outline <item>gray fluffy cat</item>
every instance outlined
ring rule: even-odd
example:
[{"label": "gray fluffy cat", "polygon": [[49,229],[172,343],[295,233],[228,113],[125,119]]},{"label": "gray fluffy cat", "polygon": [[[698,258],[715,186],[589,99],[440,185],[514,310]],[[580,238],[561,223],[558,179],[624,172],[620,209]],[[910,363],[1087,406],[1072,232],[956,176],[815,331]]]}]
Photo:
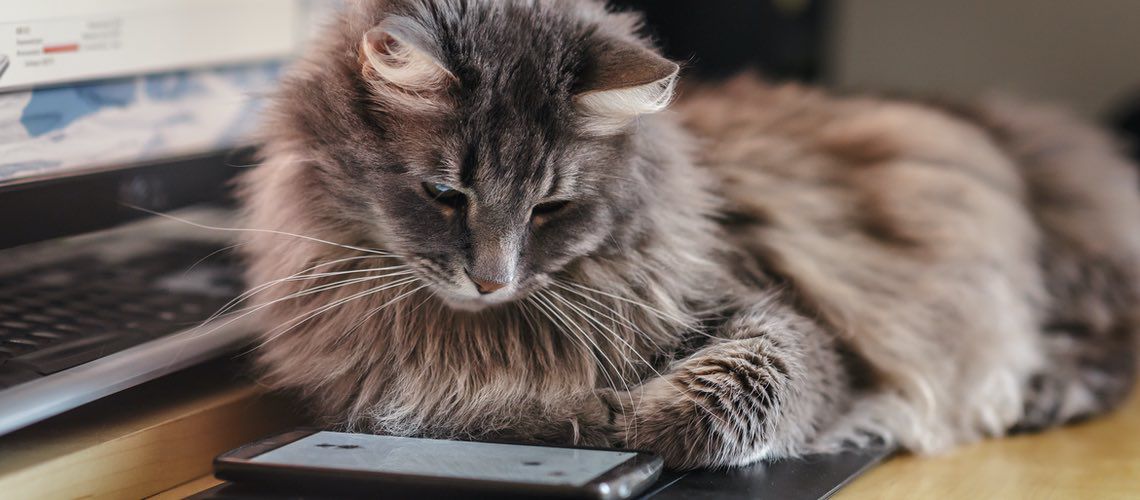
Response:
[{"label": "gray fluffy cat", "polygon": [[1126,397],[1133,381],[1140,308],[1140,201],[1135,173],[1099,132],[1050,110],[1003,101],[953,108],[924,102],[836,96],[795,86],[771,86],[748,76],[714,88],[685,88],[670,110],[678,68],[636,35],[638,17],[608,12],[599,2],[564,0],[361,0],[353,3],[288,77],[266,129],[265,163],[245,176],[242,186],[250,233],[245,246],[265,337],[260,360],[270,385],[300,392],[324,421],[352,430],[461,439],[503,439],[642,448],[658,451],[674,467],[728,466],[882,439],[919,452],[935,452],[979,438],[1053,425],[1105,411]]}]

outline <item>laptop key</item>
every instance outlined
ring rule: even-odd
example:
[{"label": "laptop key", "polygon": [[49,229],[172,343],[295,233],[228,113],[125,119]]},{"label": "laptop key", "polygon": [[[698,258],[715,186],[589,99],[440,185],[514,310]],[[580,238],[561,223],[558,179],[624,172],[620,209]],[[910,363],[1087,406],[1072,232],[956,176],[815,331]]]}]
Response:
[{"label": "laptop key", "polygon": [[57,343],[30,353],[11,358],[8,364],[15,364],[29,368],[43,375],[54,373],[85,363],[141,343],[147,340],[134,336],[128,336],[117,333],[106,333],[97,335],[87,336]]},{"label": "laptop key", "polygon": [[30,322],[40,324],[49,324],[55,320],[51,317],[40,314],[24,314],[20,319],[25,322]]},{"label": "laptop key", "polygon": [[60,333],[48,330],[36,330],[29,335],[36,338],[44,339],[53,340],[51,341],[62,339],[66,337],[66,336]]},{"label": "laptop key", "polygon": [[24,338],[7,338],[0,341],[0,352],[12,357],[30,352],[35,349],[36,345],[30,345]]}]

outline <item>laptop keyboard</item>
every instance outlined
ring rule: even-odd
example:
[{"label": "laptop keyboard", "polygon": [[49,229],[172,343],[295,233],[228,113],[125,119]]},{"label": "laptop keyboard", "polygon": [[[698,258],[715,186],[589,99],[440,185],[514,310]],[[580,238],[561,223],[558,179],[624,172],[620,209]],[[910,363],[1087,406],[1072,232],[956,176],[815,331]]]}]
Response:
[{"label": "laptop keyboard", "polygon": [[185,242],[120,263],[110,264],[95,257],[82,257],[0,277],[0,389],[67,369],[153,339],[198,325],[241,291],[240,273],[233,257],[217,248],[197,242]]}]

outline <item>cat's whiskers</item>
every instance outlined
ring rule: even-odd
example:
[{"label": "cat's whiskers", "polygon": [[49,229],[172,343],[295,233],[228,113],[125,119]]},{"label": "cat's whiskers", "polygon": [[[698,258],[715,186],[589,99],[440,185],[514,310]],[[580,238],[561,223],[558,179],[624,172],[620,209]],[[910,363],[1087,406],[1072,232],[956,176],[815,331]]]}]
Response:
[{"label": "cat's whiskers", "polygon": [[[533,309],[538,307],[537,303],[529,297],[526,297],[523,302],[520,302],[520,309],[524,314],[524,318],[530,328],[535,332],[541,331],[543,330],[536,325],[540,321],[533,314]],[[558,355],[552,345],[548,343],[544,345],[550,355],[554,356]],[[551,322],[551,326],[558,327],[552,320]],[[549,316],[544,315],[549,321]],[[540,314],[543,311],[539,310]]]},{"label": "cat's whiskers", "polygon": [[[418,304],[407,311],[407,315],[410,316],[421,308],[435,297],[432,293],[426,293],[424,299],[417,303]],[[426,285],[425,287],[431,285]]]},{"label": "cat's whiskers", "polygon": [[563,283],[580,289],[585,291],[594,293],[635,306],[639,307],[649,312],[659,319],[670,321],[688,331],[703,336],[711,338],[716,338],[716,337],[694,326],[688,321],[654,307],[648,304],[630,298],[599,290],[577,283],[569,281],[564,281]]},{"label": "cat's whiskers", "polygon": [[278,230],[251,228],[237,228],[213,226],[192,221],[168,214],[129,204],[124,205],[130,208],[160,217],[202,229],[225,232],[250,232],[293,237],[309,241],[361,252],[395,258],[399,256],[382,250],[343,244],[330,241],[319,238]]},{"label": "cat's whiskers", "polygon": [[561,329],[581,344],[586,351],[600,364],[602,373],[612,385],[616,385],[598,355],[602,355],[616,372],[616,366],[598,349],[596,345],[592,348],[582,336],[570,324],[563,315],[559,315],[549,304],[540,292],[527,299],[533,298],[536,305],[539,309],[555,327]]},{"label": "cat's whiskers", "polygon": [[[230,319],[204,332],[198,333],[195,337],[208,335],[214,332],[261,310],[281,302],[355,284],[409,274],[411,272],[404,272],[385,275],[348,279],[305,289],[301,291],[264,303],[225,313],[216,317],[227,316],[233,316]],[[202,328],[211,324],[212,320],[207,320],[196,328]]]},{"label": "cat's whiskers", "polygon": [[[599,356],[605,359],[614,368],[615,372],[620,376],[620,372],[606,354],[595,342],[593,350],[585,341],[590,337],[584,333],[580,334],[567,327],[566,331],[572,339],[576,339],[583,348],[599,365],[603,365],[602,361]],[[544,316],[556,327],[560,323],[567,326],[569,321],[564,318],[564,312],[560,317],[558,308],[548,309],[543,306],[542,290],[537,294],[526,297],[526,301],[533,303]],[[617,388],[618,386],[604,366],[599,366],[601,372],[611,387]],[[575,441],[577,441],[578,436],[575,436]],[[563,321],[558,321],[556,317]]]},{"label": "cat's whiskers", "polygon": [[[665,381],[681,395],[699,407],[711,416],[717,419],[723,424],[727,425],[724,419],[712,412],[709,408],[692,396],[683,388],[669,378],[665,376],[635,350],[634,352],[654,373],[659,378]],[[628,303],[635,305],[640,305],[650,310],[657,310],[651,306],[610,294],[596,290],[571,282],[567,282],[567,284],[573,285]],[[685,323],[680,324],[685,325]]]},{"label": "cat's whiskers", "polygon": [[[638,353],[636,349],[618,334],[613,327],[609,327],[605,325],[591,315],[585,312],[571,301],[556,292],[551,290],[550,295],[568,306],[582,317],[599,328],[604,339],[608,340],[611,345],[620,352],[623,350],[614,342],[614,339],[622,342],[629,351],[636,355],[648,366],[652,369],[648,362]],[[623,378],[624,391],[629,396],[630,406],[634,408],[640,408],[640,401],[635,402],[634,397],[630,390],[629,381]],[[629,356],[622,356],[622,359],[630,369],[633,376],[637,376],[638,371],[632,360]],[[626,419],[627,428],[625,430],[628,435],[630,419]]]},{"label": "cat's whiskers", "polygon": [[586,304],[580,304],[597,314],[604,315],[614,321],[619,320],[626,326],[649,342],[655,351],[659,353],[668,353],[669,351],[658,344],[652,335],[648,334],[637,325],[611,306],[602,302],[595,298],[581,292],[565,286],[561,282],[556,280],[553,284],[566,291],[574,294],[586,300],[593,302],[599,306],[605,308],[610,314],[606,314]]},{"label": "cat's whiskers", "polygon": [[[582,298],[593,302],[609,311],[610,314],[603,313],[586,304],[580,304],[596,314],[605,316],[613,322],[619,320],[650,343],[656,352],[661,353],[668,353],[650,335],[646,333],[637,325],[625,317],[618,311],[609,305],[602,302],[595,298],[581,292],[565,286],[559,280],[555,280],[554,284],[566,291],[574,294]],[[640,358],[642,362],[659,377],[661,377],[661,373],[635,349],[630,346],[631,351]],[[635,415],[639,411],[642,402],[639,398],[633,406]],[[627,433],[629,424],[633,426],[636,433],[637,422],[630,423],[630,419],[627,419]],[[629,345],[625,340],[614,333],[615,336]],[[631,401],[633,397],[631,394]]]},{"label": "cat's whiskers", "polygon": [[[294,165],[300,163],[311,162],[315,159],[307,157],[296,157],[294,154],[292,158],[279,160],[275,164],[282,165]],[[265,161],[241,164],[237,164],[226,161],[225,165],[230,168],[243,169],[253,168],[270,163]],[[253,98],[264,98],[271,97],[273,94],[262,92],[250,92],[248,97]]]},{"label": "cat's whiskers", "polygon": [[389,266],[373,268],[365,268],[331,272],[310,274],[293,276],[285,281],[297,281],[343,275],[395,270],[410,269],[409,265],[396,265],[394,266]]},{"label": "cat's whiskers", "polygon": [[[314,309],[296,316],[289,320],[283,322],[276,327],[270,329],[265,333],[271,333],[280,328],[291,327],[309,320],[316,316],[345,303],[375,293],[407,284],[416,280],[415,276],[407,276],[366,289],[338,299],[332,302],[318,306]],[[364,278],[354,278],[336,286],[336,288],[353,285],[369,281],[374,281],[381,277],[368,277]],[[409,273],[400,273],[404,276]]]},{"label": "cat's whiskers", "polygon": [[[284,231],[267,229],[222,227],[199,223],[179,217],[133,205],[127,204],[129,208],[198,228],[216,231],[229,232],[251,232],[287,236],[368,254],[375,258],[400,258],[400,256],[382,250],[338,243],[319,238]],[[295,275],[261,285],[242,294],[229,302],[203,322],[202,326],[227,313],[228,309],[271,286],[297,279],[315,279],[327,276],[332,274],[299,277]],[[205,333],[208,334],[269,305],[278,302],[283,299],[280,299],[261,305]],[[288,297],[293,298],[330,289],[317,287]],[[345,274],[355,272],[370,272],[382,269],[377,268],[370,270],[357,270],[344,272]],[[369,277],[369,279],[378,279],[391,276],[385,276]],[[346,286],[346,283],[336,283],[335,287]],[[350,257],[341,261],[353,260],[359,257]],[[322,264],[309,269],[313,270],[327,264]],[[404,266],[392,266],[395,268]]]},{"label": "cat's whiskers", "polygon": [[[613,361],[606,352],[576,321],[574,321],[549,298],[546,290],[540,290],[536,297],[541,303],[545,304],[556,317],[560,319],[565,328],[572,329],[591,345],[593,346],[595,352],[605,360],[613,371],[612,373],[620,378],[623,372]],[[602,373],[606,374],[612,387],[619,387],[604,368]]]},{"label": "cat's whiskers", "polygon": [[307,269],[286,277],[268,281],[257,286],[248,289],[226,303],[207,319],[203,322],[208,322],[227,312],[234,307],[239,304],[250,299],[255,295],[273,286],[289,282],[323,278],[322,274],[306,275],[301,274],[315,269],[315,267]]},{"label": "cat's whiskers", "polygon": [[[567,329],[566,332],[570,338],[576,341],[591,358],[593,358],[598,365],[602,365],[602,361],[597,357],[600,355],[605,356],[604,353],[598,352],[591,348],[582,337],[573,330]],[[528,296],[525,300],[535,306],[541,314],[557,328],[561,321],[556,320],[550,311],[540,303],[536,296]],[[607,380],[611,387],[616,387],[616,385],[604,366],[600,366],[600,370],[602,374]],[[571,422],[574,427],[574,444],[578,444],[579,438],[577,422]]]},{"label": "cat's whiskers", "polygon": [[244,242],[239,242],[216,250],[197,260],[185,270],[183,272],[183,278],[197,267],[207,260],[215,256],[224,252],[227,252],[245,244]]},{"label": "cat's whiskers", "polygon": [[[203,324],[208,323],[223,315],[231,313],[233,307],[252,298],[255,295],[273,286],[292,281],[300,281],[321,278],[334,275],[340,275],[340,273],[320,273],[308,275],[300,274],[309,271],[321,266],[315,266],[284,278],[270,281],[249,289],[228,302],[220,308],[208,318],[201,323]],[[356,272],[365,272],[392,269],[404,269],[408,266],[391,266],[383,268],[373,268],[366,270],[353,271]],[[367,278],[396,276],[400,274],[393,273],[381,275],[365,277]],[[301,291],[313,290],[319,287],[314,287]],[[331,284],[343,283],[345,281],[339,281]]]},{"label": "cat's whiskers", "polygon": [[[611,345],[629,368],[632,376],[638,376],[638,371],[631,357],[622,354],[623,350],[615,341],[619,341],[631,352],[640,358],[650,369],[659,374],[646,359],[613,328],[617,325],[608,327],[592,316],[586,313],[565,297],[553,290],[547,290],[549,296],[561,301],[570,307],[589,323],[593,324],[599,328],[601,336]],[[615,389],[620,389],[628,396],[629,406],[635,413],[641,408],[641,400],[635,398],[628,379],[619,373],[619,379],[622,383],[621,388],[610,379],[611,386]],[[628,437],[631,426],[636,432],[637,423],[634,419],[626,418],[624,432]],[[626,410],[623,403],[622,413],[625,417]],[[621,396],[618,392],[618,402],[621,403]],[[584,332],[583,336],[593,338]]]},{"label": "cat's whiskers", "polygon": [[383,279],[407,276],[413,274],[413,271],[407,270],[378,275],[367,276],[355,278],[347,278],[329,283],[309,287],[265,303],[257,304],[225,313],[224,315],[233,315],[252,308],[260,308],[263,306],[272,305],[284,301],[311,295],[356,284]]},{"label": "cat's whiskers", "polygon": [[393,288],[411,283],[419,278],[409,277],[365,290],[323,306],[304,314],[299,315],[282,323],[265,333],[270,336],[251,349],[248,352],[260,349],[301,325],[327,312],[349,302]]},{"label": "cat's whiskers", "polygon": [[[542,306],[536,299],[534,295],[523,298],[524,302],[531,305],[555,328],[560,328],[560,323],[553,318]],[[585,351],[585,352],[593,357],[589,346],[575,336],[573,332],[568,332],[571,338],[577,342]],[[596,360],[596,356],[595,359],[599,364],[601,360]]]},{"label": "cat's whiskers", "polygon": [[[584,319],[589,323],[593,324],[602,330],[602,333],[607,333],[611,335],[602,335],[602,337],[610,342],[620,353],[624,350],[614,342],[611,338],[616,339],[624,344],[625,348],[630,350],[631,352],[636,353],[636,349],[624,339],[614,329],[603,324],[593,316],[583,311],[579,306],[551,289],[548,294],[548,297],[553,298],[564,304]],[[636,376],[638,372],[636,367],[628,356],[623,356],[623,360],[630,370],[631,375]]]},{"label": "cat's whiskers", "polygon": [[[346,331],[339,336],[333,343],[339,345],[354,332],[368,321],[372,317],[394,304],[407,297],[429,286],[428,284],[424,284],[407,292],[403,292],[407,285],[413,284],[419,280],[414,280],[396,290],[399,295],[381,305],[373,309]],[[424,301],[419,304],[422,305]]]}]

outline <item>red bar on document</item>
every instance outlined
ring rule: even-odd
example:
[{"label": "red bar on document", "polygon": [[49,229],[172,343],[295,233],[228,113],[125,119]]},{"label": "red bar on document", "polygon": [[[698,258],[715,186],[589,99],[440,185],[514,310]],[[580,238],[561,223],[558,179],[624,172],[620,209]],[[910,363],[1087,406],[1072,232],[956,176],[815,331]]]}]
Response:
[{"label": "red bar on document", "polygon": [[47,54],[58,53],[77,52],[79,49],[79,44],[65,44],[46,46],[43,47],[43,53]]}]

